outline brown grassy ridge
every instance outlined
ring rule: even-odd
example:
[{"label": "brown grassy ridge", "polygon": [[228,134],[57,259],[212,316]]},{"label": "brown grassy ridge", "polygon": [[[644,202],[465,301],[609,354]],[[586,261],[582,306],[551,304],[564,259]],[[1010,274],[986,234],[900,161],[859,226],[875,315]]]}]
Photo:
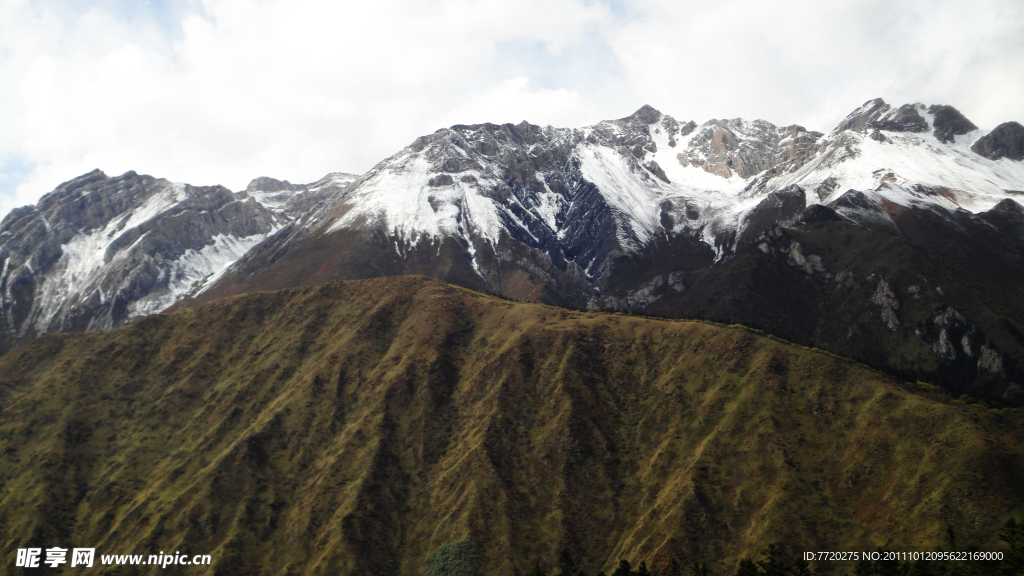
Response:
[{"label": "brown grassy ridge", "polygon": [[[957,526],[963,540],[994,547],[996,531],[1007,516],[1024,508],[1024,419],[1018,410],[996,410],[946,399],[925,386],[908,385],[845,359],[760,336],[743,328],[582,312],[502,300],[420,277],[392,277],[233,297],[104,333],[47,336],[0,358],[0,557],[12,560],[19,546],[96,546],[99,553],[211,552],[216,574],[421,574],[427,554],[443,542],[468,537],[477,544],[487,574],[525,573],[535,558],[552,565],[563,546],[583,558],[586,571],[609,570],[623,557],[657,566],[668,558],[708,561],[716,572],[732,572],[738,560],[775,540],[827,550],[851,545],[937,545],[948,523]],[[191,566],[179,573],[203,574]]]}]

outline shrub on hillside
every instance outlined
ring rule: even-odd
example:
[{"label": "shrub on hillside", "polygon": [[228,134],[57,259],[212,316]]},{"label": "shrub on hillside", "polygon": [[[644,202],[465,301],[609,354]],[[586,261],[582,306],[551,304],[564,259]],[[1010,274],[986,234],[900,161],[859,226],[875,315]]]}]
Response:
[{"label": "shrub on hillside", "polygon": [[473,543],[468,540],[459,540],[446,542],[437,547],[427,558],[425,576],[484,576],[479,567],[479,555]]}]

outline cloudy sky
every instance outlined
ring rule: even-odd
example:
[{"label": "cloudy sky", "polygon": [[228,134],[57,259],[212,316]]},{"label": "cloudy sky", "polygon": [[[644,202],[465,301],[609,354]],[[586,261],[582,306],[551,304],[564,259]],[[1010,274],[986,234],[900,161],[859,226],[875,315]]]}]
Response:
[{"label": "cloudy sky", "polygon": [[114,176],[130,170],[193,184],[222,184],[236,191],[260,174],[305,183],[332,171],[363,172],[421,135],[454,123],[528,121],[559,126],[581,126],[627,115],[646,102],[681,120],[746,117],[826,131],[860,103],[877,96],[893,102],[951,103],[984,129],[1008,120],[1024,121],[1024,5],[1020,0],[869,0],[817,1],[712,0],[380,0],[368,1],[266,0],[0,0],[0,217],[18,205],[30,204],[60,183],[97,167]]}]

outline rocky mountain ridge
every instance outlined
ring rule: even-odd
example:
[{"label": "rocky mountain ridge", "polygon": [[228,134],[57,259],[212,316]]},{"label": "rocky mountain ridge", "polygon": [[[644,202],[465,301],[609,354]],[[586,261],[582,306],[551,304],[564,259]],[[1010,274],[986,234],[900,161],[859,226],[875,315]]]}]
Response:
[{"label": "rocky mountain ridge", "polygon": [[[875,99],[859,107],[828,134],[756,120],[679,121],[646,105],[628,117],[578,129],[506,124],[456,125],[422,137],[360,177],[336,173],[308,186],[257,178],[239,198],[251,197],[274,222],[275,232],[243,255],[228,269],[182,295],[202,301],[250,290],[288,288],[331,280],[418,273],[521,300],[542,301],[569,307],[704,317],[743,322],[882,366],[930,378],[949,371],[950,356],[934,352],[942,333],[912,328],[908,313],[938,315],[945,306],[992,319],[978,323],[976,335],[1003,361],[993,384],[974,353],[973,376],[960,369],[956,381],[971,389],[980,378],[991,394],[1010,394],[1024,356],[1024,314],[1014,302],[1020,291],[1009,278],[1021,272],[1020,191],[1024,189],[1024,162],[1018,161],[1024,134],[1009,122],[985,134],[951,106],[914,104],[895,107]],[[884,282],[892,289],[906,277],[909,286],[947,286],[948,297],[932,291],[920,301],[939,307],[937,312],[874,304],[872,298]],[[828,281],[858,279],[848,318],[836,319]],[[917,256],[898,261],[878,249],[897,245]],[[995,282],[996,305],[979,280]],[[766,237],[787,239],[788,246],[773,246]],[[892,332],[901,346],[880,344]]]},{"label": "rocky mountain ridge", "polygon": [[41,199],[36,206],[17,209],[7,216],[0,227],[0,258],[3,262],[0,284],[2,324],[0,350],[48,332],[104,329],[165,309],[230,264],[277,229],[285,221],[254,200],[234,194],[222,187],[192,187],[129,172],[114,179],[97,170],[65,183]]}]

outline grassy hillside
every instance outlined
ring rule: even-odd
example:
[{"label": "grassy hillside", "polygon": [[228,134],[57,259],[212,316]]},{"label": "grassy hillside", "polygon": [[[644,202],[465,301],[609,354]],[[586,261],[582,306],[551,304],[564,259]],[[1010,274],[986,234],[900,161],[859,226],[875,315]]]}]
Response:
[{"label": "grassy hillside", "polygon": [[[487,574],[525,574],[536,559],[553,566],[563,547],[584,560],[586,572],[611,571],[620,557],[660,566],[670,558],[708,561],[713,573],[733,572],[739,559],[775,540],[827,550],[852,545],[930,546],[942,542],[947,524],[957,525],[961,539],[992,547],[1003,520],[1024,508],[1024,413],[949,400],[926,385],[908,385],[844,359],[756,335],[743,328],[580,312],[505,301],[418,277],[396,277],[237,296],[109,332],[48,336],[0,358],[0,555],[7,570],[20,546],[96,546],[99,553],[145,554],[172,551],[214,555],[208,574],[423,574],[429,553],[445,542],[470,539]],[[203,574],[199,567],[181,567],[177,574]]]}]

